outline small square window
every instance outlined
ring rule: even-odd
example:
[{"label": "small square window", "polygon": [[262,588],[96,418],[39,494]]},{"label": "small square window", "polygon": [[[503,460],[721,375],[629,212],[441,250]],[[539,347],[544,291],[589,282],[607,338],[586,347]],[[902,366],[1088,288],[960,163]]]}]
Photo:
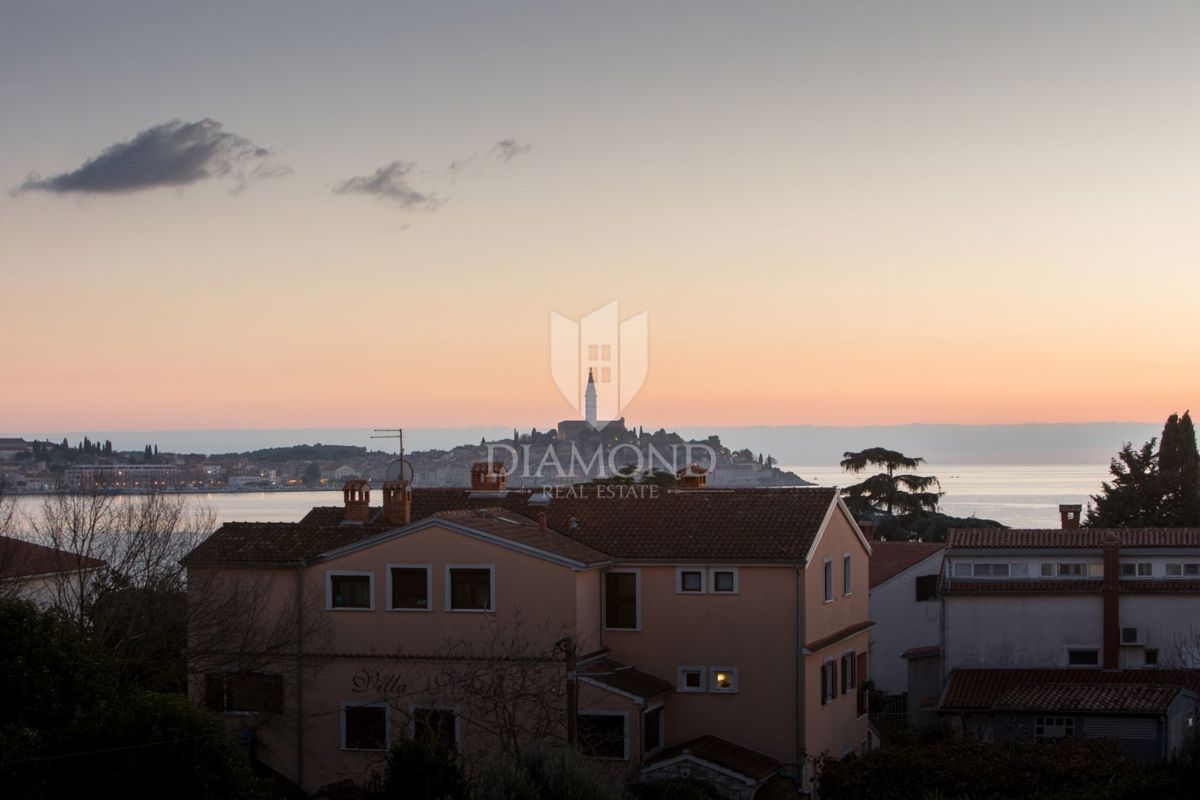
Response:
[{"label": "small square window", "polygon": [[350,609],[369,610],[373,608],[373,575],[367,574],[334,574],[329,575],[329,607],[335,609]]},{"label": "small square window", "polygon": [[1040,573],[1042,577],[1053,577],[1054,575],[1055,565],[1051,563],[1042,563],[1040,567]]},{"label": "small square window", "polygon": [[738,576],[736,571],[727,569],[714,569],[712,572],[712,579],[713,591],[717,593],[734,593],[738,591]]},{"label": "small square window", "polygon": [[678,591],[685,593],[700,593],[704,591],[704,573],[700,570],[680,570],[678,573]]},{"label": "small square window", "polygon": [[710,669],[711,683],[711,691],[717,693],[734,693],[738,691],[738,679],[737,668],[733,667],[713,667]]},{"label": "small square window", "polygon": [[677,668],[677,691],[682,692],[702,692],[706,691],[706,668],[701,666],[681,666]]},{"label": "small square window", "polygon": [[492,570],[487,567],[462,567],[460,568],[449,568],[449,609],[454,610],[486,611],[491,610]]},{"label": "small square window", "polygon": [[1166,566],[1166,576],[1180,576],[1182,573],[1182,564],[1178,563],[1168,563]]},{"label": "small square window", "polygon": [[430,609],[429,596],[429,568],[425,566],[417,567],[392,567],[389,574],[391,587],[390,608],[396,610],[426,610]]}]

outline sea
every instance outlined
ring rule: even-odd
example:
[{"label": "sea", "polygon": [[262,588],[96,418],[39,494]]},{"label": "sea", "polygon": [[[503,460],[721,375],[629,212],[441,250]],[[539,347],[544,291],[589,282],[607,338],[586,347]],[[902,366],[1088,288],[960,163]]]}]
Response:
[{"label": "sea", "polygon": [[[1060,527],[1059,504],[1066,503],[1086,505],[1091,495],[1098,493],[1107,475],[1106,467],[1094,464],[1015,465],[941,465],[924,473],[938,476],[943,494],[940,507],[943,512],[958,517],[976,517],[994,520],[1011,527],[1032,528]],[[311,491],[240,492],[200,493],[191,495],[196,501],[211,506],[216,512],[219,521],[297,521],[313,506],[342,504],[340,491]],[[844,486],[855,482],[859,477],[844,473],[837,465],[779,465],[804,479],[823,486]],[[40,499],[32,496],[18,497],[19,504],[26,513],[35,512]]]}]

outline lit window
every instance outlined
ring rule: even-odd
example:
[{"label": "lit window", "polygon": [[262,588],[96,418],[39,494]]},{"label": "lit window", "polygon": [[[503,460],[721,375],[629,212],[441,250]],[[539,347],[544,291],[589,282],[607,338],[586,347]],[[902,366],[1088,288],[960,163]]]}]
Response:
[{"label": "lit window", "polygon": [[447,584],[449,597],[447,609],[462,611],[492,611],[492,568],[488,566],[482,567],[449,567]]},{"label": "lit window", "polygon": [[677,572],[677,591],[683,593],[702,593],[704,590],[704,572],[701,570],[679,569]]},{"label": "lit window", "polygon": [[682,692],[702,692],[706,691],[706,668],[702,666],[681,666],[677,668],[677,691]]},{"label": "lit window", "polygon": [[389,572],[390,590],[390,608],[394,610],[430,610],[429,595],[430,569],[427,565],[415,566],[391,567]]},{"label": "lit window", "polygon": [[736,569],[722,568],[714,568],[711,572],[711,579],[712,591],[715,593],[735,593],[739,591],[738,571]]},{"label": "lit window", "polygon": [[373,574],[367,573],[328,573],[328,607],[332,609],[345,609],[368,610],[373,609]]},{"label": "lit window", "polygon": [[382,705],[345,705],[342,710],[342,748],[349,750],[386,750],[388,746],[387,715],[387,707]]},{"label": "lit window", "polygon": [[738,681],[737,668],[733,667],[713,667],[710,669],[711,681],[711,691],[718,693],[734,693],[738,691]]}]

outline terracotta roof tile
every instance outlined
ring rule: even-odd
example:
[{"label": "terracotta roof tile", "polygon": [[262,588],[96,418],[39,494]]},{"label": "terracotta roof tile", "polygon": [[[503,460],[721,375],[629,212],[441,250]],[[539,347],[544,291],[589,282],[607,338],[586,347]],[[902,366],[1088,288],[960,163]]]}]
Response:
[{"label": "terracotta roof tile", "polygon": [[38,544],[5,536],[0,536],[0,578],[20,578],[79,570],[93,569],[105,566],[105,561]]},{"label": "terracotta roof tile", "polygon": [[935,553],[945,549],[946,545],[942,543],[876,541],[871,543],[872,550],[869,568],[869,584],[872,589]]},{"label": "terracotta roof tile", "polygon": [[1118,670],[1112,671],[1096,669],[1001,669],[955,669],[951,671],[939,708],[944,711],[988,710],[992,708],[1015,686],[1094,686],[1098,685],[1186,687],[1200,685],[1200,670],[1170,670],[1162,669]]},{"label": "terracotta roof tile", "polygon": [[666,748],[647,759],[648,768],[653,769],[654,765],[685,755],[689,755],[760,782],[765,781],[779,771],[781,767],[779,762],[765,755],[711,735],[705,735],[689,741]]},{"label": "terracotta roof tile", "polygon": [[529,547],[533,548],[584,564],[595,564],[610,561],[608,556],[576,540],[550,529],[542,530],[537,523],[519,514],[493,507],[488,509],[468,509],[437,512],[432,518],[443,519]]},{"label": "terracotta roof tile", "polygon": [[1147,713],[1164,712],[1182,689],[1178,686],[1099,684],[1018,684],[1011,687],[993,706],[998,710],[1023,711],[1046,711],[1088,713]]},{"label": "terracotta roof tile", "polygon": [[607,657],[602,656],[585,661],[579,668],[579,676],[619,691],[644,699],[653,698],[674,690],[674,684],[661,678],[616,661]]},{"label": "terracotta roof tile", "polygon": [[976,549],[993,548],[1078,548],[1099,549],[1106,537],[1115,536],[1124,548],[1150,547],[1179,548],[1200,548],[1200,528],[1094,528],[1062,529],[1026,529],[972,528],[968,529],[952,529],[947,536],[947,545],[952,548]]}]

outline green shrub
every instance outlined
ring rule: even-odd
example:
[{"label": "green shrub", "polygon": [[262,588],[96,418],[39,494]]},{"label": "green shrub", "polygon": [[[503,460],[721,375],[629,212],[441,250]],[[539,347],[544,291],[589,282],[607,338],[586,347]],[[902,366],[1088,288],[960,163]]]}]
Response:
[{"label": "green shrub", "polygon": [[497,759],[487,762],[479,769],[472,782],[472,800],[627,800],[627,795],[621,785],[587,758],[571,750],[541,746],[528,749],[515,762],[510,759]]},{"label": "green shrub", "polygon": [[383,798],[394,798],[398,800],[463,800],[467,795],[467,785],[457,755],[441,743],[407,739],[395,745],[390,750],[379,796]]}]

